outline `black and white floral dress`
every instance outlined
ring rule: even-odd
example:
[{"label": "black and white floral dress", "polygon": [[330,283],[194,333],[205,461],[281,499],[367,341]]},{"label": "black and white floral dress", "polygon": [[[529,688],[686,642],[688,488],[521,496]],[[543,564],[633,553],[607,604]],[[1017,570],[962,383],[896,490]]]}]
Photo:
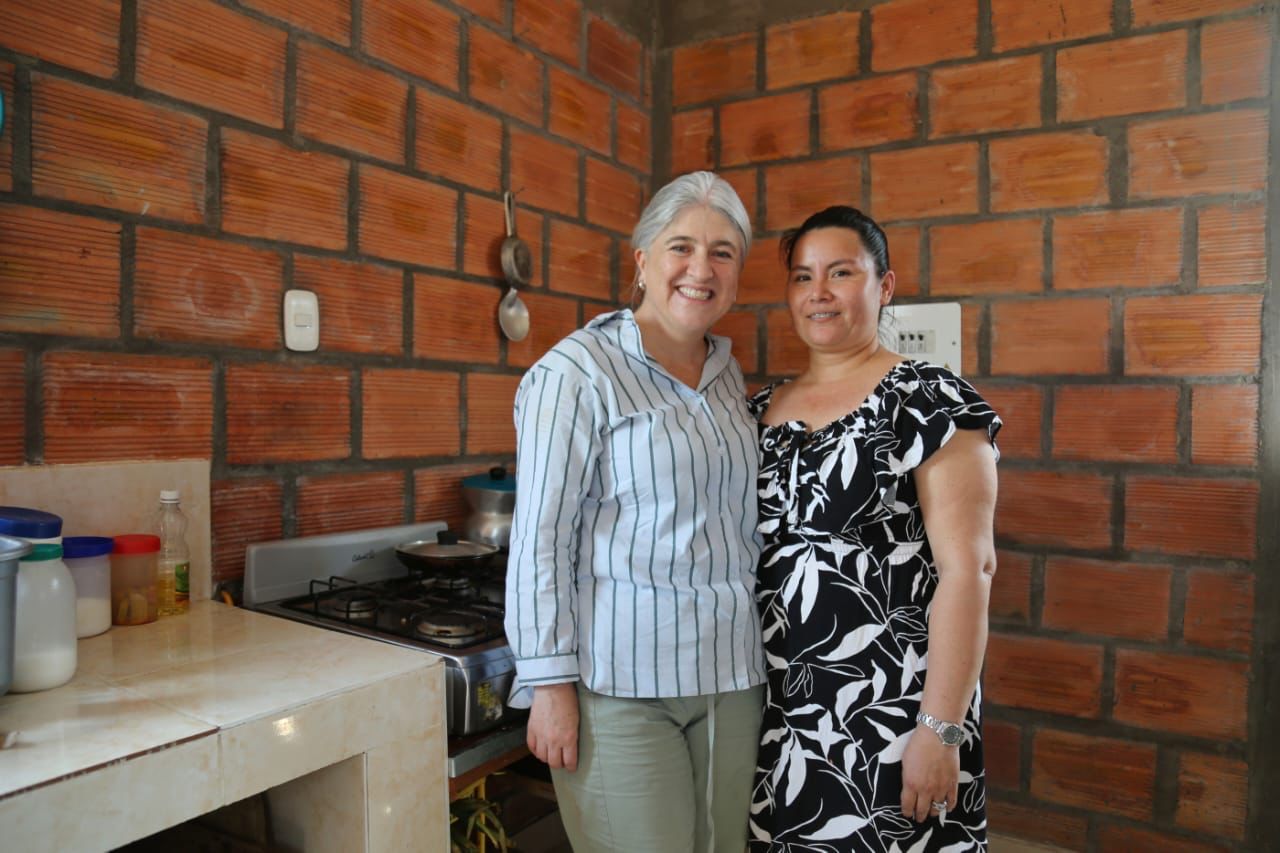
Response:
[{"label": "black and white floral dress", "polygon": [[[925,533],[912,471],[961,429],[984,429],[993,441],[1001,420],[970,384],[944,368],[926,362],[905,361],[895,365],[857,409],[810,435],[799,421],[759,428],[762,452],[759,480],[760,528],[765,544],[757,580],[768,671],[767,696],[750,819],[751,851],[887,851],[909,853],[974,851],[986,849],[985,789],[979,718],[980,690],[964,722],[958,805],[941,821],[935,814],[919,825],[901,814],[902,754],[915,727],[928,661],[928,618],[938,574]],[[749,402],[758,419],[768,407],[774,386],[767,386]]]}]

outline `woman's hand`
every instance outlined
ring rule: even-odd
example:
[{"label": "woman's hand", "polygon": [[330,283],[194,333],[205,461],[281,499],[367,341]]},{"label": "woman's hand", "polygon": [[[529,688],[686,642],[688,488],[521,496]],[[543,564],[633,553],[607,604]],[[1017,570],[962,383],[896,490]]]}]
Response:
[{"label": "woman's hand", "polygon": [[576,681],[535,687],[533,700],[527,726],[527,744],[531,752],[550,767],[576,771],[578,761],[578,736],[579,714]]},{"label": "woman's hand", "polygon": [[902,814],[921,823],[929,816],[933,802],[946,802],[949,809],[954,809],[958,803],[959,762],[959,747],[945,746],[933,731],[918,725],[909,740],[902,759],[903,771],[903,788],[901,796]]}]

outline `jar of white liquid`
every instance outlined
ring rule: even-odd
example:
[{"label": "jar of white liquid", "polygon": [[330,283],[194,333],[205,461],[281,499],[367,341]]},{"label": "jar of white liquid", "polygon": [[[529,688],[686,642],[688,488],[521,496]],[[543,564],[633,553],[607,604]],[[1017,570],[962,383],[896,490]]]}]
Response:
[{"label": "jar of white liquid", "polygon": [[63,543],[63,560],[73,576],[76,593],[76,631],[78,639],[97,635],[109,629],[112,622],[110,554],[113,547],[113,539],[109,537],[65,537]]},{"label": "jar of white liquid", "polygon": [[76,590],[71,574],[62,560],[62,545],[40,544],[20,560],[16,591],[16,611],[12,692],[31,692],[53,688],[64,684],[74,676],[77,664],[76,627]]}]

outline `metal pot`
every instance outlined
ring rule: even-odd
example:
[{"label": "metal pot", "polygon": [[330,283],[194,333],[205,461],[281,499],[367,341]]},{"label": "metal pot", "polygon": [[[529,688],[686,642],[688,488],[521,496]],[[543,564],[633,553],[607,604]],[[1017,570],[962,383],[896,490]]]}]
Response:
[{"label": "metal pot", "polygon": [[0,536],[0,695],[4,695],[8,690],[12,682],[14,661],[16,608],[16,582],[20,558],[30,552],[32,546],[27,542],[12,537]]},{"label": "metal pot", "polygon": [[417,540],[400,544],[395,549],[398,559],[410,569],[432,576],[466,574],[485,567],[499,550],[496,546],[459,539],[456,534],[446,530],[438,531],[436,541]]},{"label": "metal pot", "polygon": [[493,545],[502,549],[508,549],[515,501],[515,483],[505,468],[498,466],[490,469],[487,474],[468,477],[462,481],[462,493],[470,509],[470,513],[464,521],[462,527],[463,536],[470,541]]}]

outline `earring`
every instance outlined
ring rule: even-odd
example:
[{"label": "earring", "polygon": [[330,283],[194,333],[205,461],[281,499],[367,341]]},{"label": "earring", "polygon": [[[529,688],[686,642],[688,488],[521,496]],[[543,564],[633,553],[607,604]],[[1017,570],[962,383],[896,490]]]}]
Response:
[{"label": "earring", "polygon": [[637,283],[638,290],[643,291],[645,290],[645,282],[643,278],[640,278]]}]

